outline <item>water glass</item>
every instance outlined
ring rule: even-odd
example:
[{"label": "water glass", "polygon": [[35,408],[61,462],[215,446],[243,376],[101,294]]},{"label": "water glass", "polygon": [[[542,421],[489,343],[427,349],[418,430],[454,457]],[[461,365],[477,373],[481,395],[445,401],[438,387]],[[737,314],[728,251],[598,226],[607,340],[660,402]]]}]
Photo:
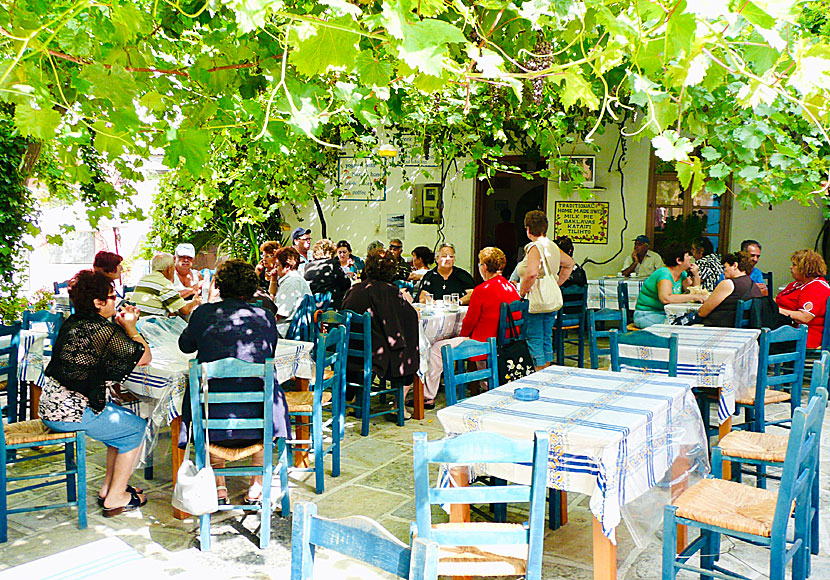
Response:
[{"label": "water glass", "polygon": [[431,307],[434,303],[434,299],[432,294],[430,293],[425,293],[425,303],[426,305]]}]

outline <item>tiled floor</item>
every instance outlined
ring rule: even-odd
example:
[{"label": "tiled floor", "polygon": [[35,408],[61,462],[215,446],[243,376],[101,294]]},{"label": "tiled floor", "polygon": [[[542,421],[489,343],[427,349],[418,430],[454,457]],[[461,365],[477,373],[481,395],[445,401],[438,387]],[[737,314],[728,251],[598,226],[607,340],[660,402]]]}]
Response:
[{"label": "tiled floor", "polygon": [[[289,578],[291,520],[273,516],[271,545],[264,551],[257,549],[258,516],[232,512],[214,519],[211,553],[199,551],[196,520],[178,521],[172,518],[170,503],[172,488],[169,461],[169,439],[162,439],[156,453],[155,480],[146,482],[136,476],[133,482],[146,488],[150,502],[142,510],[110,519],[103,518],[94,500],[103,474],[104,449],[92,441],[88,455],[89,475],[89,527],[78,531],[75,511],[69,509],[14,515],[9,518],[9,542],[0,546],[0,570],[109,536],[118,536],[148,558],[158,561],[168,575],[180,578],[233,578],[284,579]],[[376,519],[398,537],[405,540],[414,514],[411,446],[413,432],[426,431],[432,439],[444,436],[434,411],[428,411],[423,421],[411,420],[402,428],[381,418],[374,420],[369,437],[360,437],[357,423],[351,417],[342,451],[342,475],[338,478],[325,477],[326,492],[315,496],[309,474],[292,480],[292,501],[309,500],[317,504],[321,515],[336,517],[358,514]],[[569,495],[569,523],[556,532],[546,530],[543,578],[591,580],[591,517],[586,496]],[[640,547],[622,526],[618,531],[619,579],[656,579],[660,577],[661,559],[659,528]],[[721,564],[752,578],[766,578],[766,551],[724,540]],[[822,462],[821,500],[822,504],[821,555],[813,560],[813,579],[830,579],[830,460]],[[229,479],[230,495],[244,494],[243,482]],[[358,577],[339,568],[319,577],[334,578]],[[822,456],[830,458],[830,430],[824,429]],[[38,496],[55,496],[55,490],[12,500],[36,503]],[[830,415],[824,424],[830,428]]]}]

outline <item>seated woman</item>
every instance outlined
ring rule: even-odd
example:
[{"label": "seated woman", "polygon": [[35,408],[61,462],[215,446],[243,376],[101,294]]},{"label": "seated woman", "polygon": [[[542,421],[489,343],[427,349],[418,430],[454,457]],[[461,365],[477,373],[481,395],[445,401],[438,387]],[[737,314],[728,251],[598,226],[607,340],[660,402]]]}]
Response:
[{"label": "seated woman", "polygon": [[514,285],[507,281],[501,274],[506,264],[506,256],[500,248],[488,247],[480,251],[478,257],[479,272],[484,282],[473,289],[467,313],[464,319],[459,337],[436,341],[431,347],[429,370],[425,377],[424,395],[426,408],[434,408],[434,400],[438,391],[443,368],[441,348],[446,345],[456,346],[469,338],[481,342],[497,336],[501,305],[521,299]]},{"label": "seated woman", "polygon": [[667,320],[663,305],[671,303],[703,302],[703,297],[698,294],[682,294],[684,289],[692,285],[701,285],[697,266],[691,263],[691,256],[686,248],[678,244],[672,244],[663,250],[662,255],[665,266],[658,269],[649,276],[643,284],[637,301],[633,319],[634,324],[640,328],[646,328],[655,324],[661,324]]},{"label": "seated woman", "polygon": [[283,247],[276,251],[275,255],[276,259],[274,272],[272,276],[271,290],[277,310],[277,326],[280,336],[284,337],[288,330],[292,320],[302,300],[303,296],[312,294],[309,284],[297,270],[300,260],[300,253],[294,247]]},{"label": "seated woman", "polygon": [[409,281],[420,281],[428,271],[435,258],[434,252],[429,248],[425,246],[417,246],[412,252],[412,270],[409,277]]},{"label": "seated woman", "polygon": [[827,273],[826,263],[820,255],[812,250],[807,249],[794,252],[791,257],[791,273],[794,280],[780,292],[775,299],[781,315],[789,317],[796,324],[807,324],[808,328],[807,348],[814,349],[821,347],[822,337],[826,313],[826,302],[830,292],[830,287],[824,277]]},{"label": "seated woman", "polygon": [[734,327],[738,301],[759,297],[762,297],[762,292],[748,275],[754,269],[749,254],[745,252],[738,252],[734,254],[728,254],[723,257],[723,266],[725,279],[718,284],[710,295],[703,303],[698,312],[698,316],[703,319],[704,326],[729,327]]},{"label": "seated woman", "polygon": [[352,284],[340,266],[339,260],[334,256],[336,248],[329,239],[320,239],[313,246],[311,250],[312,260],[305,266],[304,277],[308,283],[312,293],[319,293],[330,292],[332,296],[332,308],[340,309],[342,297]]},{"label": "seated woman", "polygon": [[722,261],[720,255],[714,252],[714,247],[711,241],[708,237],[703,236],[695,240],[692,245],[692,254],[698,267],[702,287],[708,291],[713,292],[720,281],[724,279],[724,270]]},{"label": "seated woman", "polygon": [[[411,386],[419,366],[419,331],[418,314],[411,304],[411,297],[391,283],[396,273],[396,262],[392,256],[375,250],[367,256],[363,272],[364,280],[352,286],[344,296],[342,308],[361,314],[370,311],[372,319],[372,368],[375,375],[389,381],[393,386],[404,385],[404,397]],[[363,362],[351,357],[347,360],[347,374],[349,382],[362,383]],[[355,395],[354,389],[347,389],[346,397],[351,400]]]},{"label": "seated woman", "polygon": [[431,294],[435,300],[442,300],[447,294],[458,294],[461,299],[461,305],[469,302],[472,290],[476,286],[473,278],[467,271],[455,266],[455,250],[453,245],[445,243],[441,245],[436,256],[437,266],[425,274],[419,287],[418,301],[425,303],[427,294]]},{"label": "seated woman", "polygon": [[122,265],[123,258],[119,254],[103,250],[98,252],[95,256],[93,264],[93,269],[97,272],[104,274],[109,279],[114,282],[120,278],[123,270]]},{"label": "seated woman", "polygon": [[357,279],[365,264],[362,259],[352,254],[352,249],[348,241],[342,240],[336,244],[336,255],[340,265],[345,274],[351,279]]},{"label": "seated woman", "polygon": [[[230,357],[253,363],[263,363],[268,358],[273,358],[278,338],[275,317],[266,310],[247,303],[258,287],[258,277],[253,266],[241,260],[231,259],[218,268],[214,278],[222,301],[204,305],[195,311],[179,339],[179,349],[186,353],[196,352],[199,362],[208,362]],[[225,447],[242,448],[261,442],[263,433],[257,429],[211,430],[209,434],[211,443]],[[275,384],[273,408],[274,438],[290,436],[290,424],[284,392]],[[211,418],[262,418],[262,403],[238,403],[230,413],[229,405],[218,406],[210,411]],[[242,378],[238,379],[210,379],[209,390],[216,392],[239,392],[261,389],[263,384],[259,378]],[[262,481],[260,476],[252,476],[246,500],[249,504],[261,500]],[[217,491],[220,503],[226,504],[228,496],[224,476],[216,477]],[[252,456],[252,465],[262,466],[263,456],[261,451]],[[224,460],[211,456],[211,465],[215,468],[224,468]],[[187,403],[183,416],[189,423],[190,409]],[[186,442],[179,440],[180,447]],[[185,429],[181,432],[187,437]],[[189,402],[189,395],[184,400]]]},{"label": "seated woman", "polygon": [[98,504],[103,507],[103,516],[109,517],[137,509],[146,503],[146,498],[141,491],[127,484],[143,449],[146,421],[129,411],[109,401],[108,386],[119,383],[138,365],[148,365],[151,359],[150,348],[136,329],[138,310],[129,305],[116,312],[116,295],[110,278],[91,270],[82,270],[73,277],[68,286],[69,296],[75,311],[63,324],[53,347],[53,354],[45,372],[47,378],[39,403],[40,418],[49,429],[59,432],[85,431],[89,436],[107,445],[106,472],[98,497]]},{"label": "seated woman", "polygon": [[270,240],[261,244],[259,248],[261,257],[260,263],[256,265],[255,270],[258,276],[259,285],[267,291],[270,284],[271,273],[275,266],[275,253],[281,246],[281,242]]},{"label": "seated woman", "polygon": [[[560,287],[563,288],[574,286],[587,286],[588,282],[586,272],[579,264],[574,261],[574,266],[569,277]],[[575,250],[572,240],[567,236],[560,236],[553,241],[561,252],[572,258]]]}]

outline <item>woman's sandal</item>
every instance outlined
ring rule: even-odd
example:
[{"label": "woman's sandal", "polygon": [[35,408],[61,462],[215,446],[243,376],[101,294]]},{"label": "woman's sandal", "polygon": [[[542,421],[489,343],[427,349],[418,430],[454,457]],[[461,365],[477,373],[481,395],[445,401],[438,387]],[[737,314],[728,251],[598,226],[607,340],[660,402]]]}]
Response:
[{"label": "woman's sandal", "polygon": [[[245,503],[249,505],[256,505],[262,503],[262,488],[261,484],[253,484],[249,489],[245,497]],[[255,495],[250,494],[254,490]]]},{"label": "woman's sandal", "polygon": [[124,506],[109,508],[103,507],[103,516],[107,518],[114,517],[123,513],[136,510],[143,506],[147,503],[147,497],[141,498],[138,493],[131,492],[131,500]]},{"label": "woman's sandal", "polygon": [[229,503],[228,494],[228,490],[226,486],[217,486],[217,491],[218,505],[228,505]]},{"label": "woman's sandal", "polygon": [[[145,492],[142,490],[134,487],[128,484],[126,487],[126,492],[132,494],[134,493],[138,494],[142,494]],[[98,506],[103,508],[104,506],[105,498],[98,495],[97,500]]]}]

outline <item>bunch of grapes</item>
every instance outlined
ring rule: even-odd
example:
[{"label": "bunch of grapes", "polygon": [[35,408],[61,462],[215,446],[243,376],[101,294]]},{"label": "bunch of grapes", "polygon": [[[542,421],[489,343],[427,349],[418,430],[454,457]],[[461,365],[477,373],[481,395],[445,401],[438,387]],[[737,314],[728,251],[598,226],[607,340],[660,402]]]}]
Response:
[{"label": "bunch of grapes", "polygon": [[[535,44],[533,50],[534,56],[524,66],[531,71],[541,71],[550,67],[553,61],[552,56],[553,48],[550,42],[540,38]],[[532,90],[531,97],[534,103],[538,105],[542,104],[543,100],[544,82],[544,77],[536,77],[531,80],[531,84]]]}]

